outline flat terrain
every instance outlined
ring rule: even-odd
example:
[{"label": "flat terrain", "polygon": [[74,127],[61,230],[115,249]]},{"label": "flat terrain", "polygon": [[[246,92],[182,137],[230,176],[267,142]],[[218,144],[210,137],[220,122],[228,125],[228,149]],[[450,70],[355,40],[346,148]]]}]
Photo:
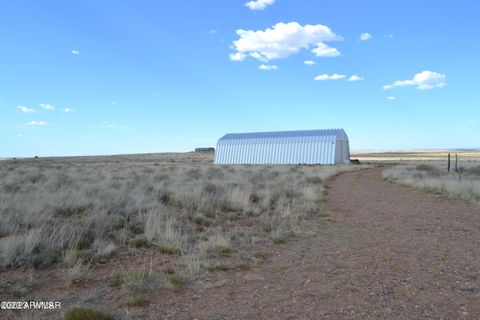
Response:
[{"label": "flat terrain", "polygon": [[359,160],[364,163],[373,162],[373,163],[398,162],[421,161],[444,161],[446,163],[449,152],[453,162],[455,158],[456,153],[460,162],[469,161],[478,161],[480,158],[480,149],[460,149],[458,150],[407,150],[383,152],[371,152],[367,153],[359,152],[352,152],[352,158],[360,159]]},{"label": "flat terrain", "polygon": [[[120,320],[145,319],[480,319],[480,207],[473,202],[420,191],[389,182],[382,177],[383,167],[342,173],[325,184],[327,178],[338,172],[362,167],[311,166],[273,167],[211,167],[211,154],[183,155],[122,156],[87,158],[26,159],[6,173],[3,183],[4,208],[3,253],[26,237],[29,226],[50,230],[48,226],[79,228],[94,239],[92,244],[76,242],[59,256],[53,249],[45,250],[63,238],[39,237],[45,244],[34,251],[36,257],[43,253],[38,269],[16,251],[26,254],[26,245],[9,255],[13,265],[0,270],[0,301],[62,301],[62,311],[33,312],[0,310],[0,319],[63,319],[63,313],[71,307],[80,305],[106,310]],[[209,244],[221,244],[229,250],[213,254],[202,249]],[[151,223],[150,217],[164,217],[155,212],[159,207],[169,223]],[[65,209],[49,210],[48,203],[63,204]],[[58,193],[58,198],[41,197],[44,189],[54,196]],[[189,266],[199,267],[190,276],[185,269]],[[18,225],[11,237],[6,227]],[[187,240],[196,252],[183,247]],[[69,254],[75,257],[75,264],[69,264]],[[159,229],[149,238],[152,227]],[[114,206],[123,199],[123,208]]]},{"label": "flat terrain", "polygon": [[144,314],[150,314],[154,312],[165,318],[178,319],[391,319],[480,319],[480,211],[478,207],[461,200],[449,199],[398,186],[385,181],[381,177],[381,168],[345,173],[331,182],[329,196],[330,215],[326,224],[320,225],[318,235],[277,247],[270,260],[258,269],[231,274],[224,282],[205,290],[188,289],[181,293],[160,294]]}]

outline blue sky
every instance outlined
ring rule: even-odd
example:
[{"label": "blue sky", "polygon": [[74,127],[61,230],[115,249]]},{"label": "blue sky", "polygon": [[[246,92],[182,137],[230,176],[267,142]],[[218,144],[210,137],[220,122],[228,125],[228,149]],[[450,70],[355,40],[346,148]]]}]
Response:
[{"label": "blue sky", "polygon": [[178,151],[189,151],[198,146],[213,146],[224,133],[331,128],[344,128],[348,133],[352,149],[469,148],[480,148],[480,120],[478,78],[480,71],[479,55],[480,5],[478,1],[412,1],[351,1],[261,0],[247,4],[248,0],[162,1],[105,0],[37,1],[0,1],[0,156],[86,155]]}]

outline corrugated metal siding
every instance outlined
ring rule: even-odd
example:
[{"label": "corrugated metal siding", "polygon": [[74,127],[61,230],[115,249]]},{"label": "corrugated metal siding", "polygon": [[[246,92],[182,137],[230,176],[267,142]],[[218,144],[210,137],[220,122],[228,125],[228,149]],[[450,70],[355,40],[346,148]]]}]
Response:
[{"label": "corrugated metal siding", "polygon": [[[343,129],[329,129],[327,130],[293,131],[279,132],[248,133],[240,134],[227,134],[219,140],[217,145],[214,162],[216,164],[324,164],[349,163],[349,156],[348,137]],[[338,145],[339,141],[344,141]]]}]

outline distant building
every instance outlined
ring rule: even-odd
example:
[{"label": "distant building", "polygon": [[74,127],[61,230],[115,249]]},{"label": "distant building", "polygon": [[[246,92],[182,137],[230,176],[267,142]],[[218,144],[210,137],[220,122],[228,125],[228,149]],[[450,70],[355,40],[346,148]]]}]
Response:
[{"label": "distant building", "polygon": [[320,130],[247,133],[235,133],[227,134],[218,140],[214,161],[215,164],[345,164],[350,163],[350,153],[348,136],[343,129],[326,129]]},{"label": "distant building", "polygon": [[196,147],[195,152],[208,152],[215,151],[215,148],[213,147],[205,147],[201,148],[197,148]]}]

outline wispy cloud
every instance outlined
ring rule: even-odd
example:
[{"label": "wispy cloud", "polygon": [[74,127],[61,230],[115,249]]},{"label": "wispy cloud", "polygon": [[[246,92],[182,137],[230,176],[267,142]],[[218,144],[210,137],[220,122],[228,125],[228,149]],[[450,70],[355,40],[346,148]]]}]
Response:
[{"label": "wispy cloud", "polygon": [[359,38],[360,41],[365,41],[369,40],[373,38],[371,34],[369,33],[362,33]]},{"label": "wispy cloud", "polygon": [[65,113],[76,111],[72,108],[64,108],[60,110],[63,112],[67,112]]},{"label": "wispy cloud", "polygon": [[271,71],[272,70],[278,70],[278,66],[276,65],[267,65],[263,64],[258,67],[261,70]]},{"label": "wispy cloud", "polygon": [[364,78],[356,75],[353,75],[347,80],[351,82],[356,81],[360,81],[364,80]]},{"label": "wispy cloud", "polygon": [[317,81],[336,80],[346,80],[350,82],[360,81],[364,80],[364,78],[356,75],[353,75],[347,78],[347,76],[342,74],[338,74],[336,73],[331,75],[325,74],[318,75],[313,79]]},{"label": "wispy cloud", "polygon": [[304,63],[306,65],[314,65],[317,63],[315,61],[311,60],[305,60]]},{"label": "wispy cloud", "polygon": [[74,49],[74,50],[71,51],[71,53],[75,55],[79,55],[80,53],[80,51]]},{"label": "wispy cloud", "polygon": [[394,37],[394,35],[392,34],[388,34],[384,35],[384,38],[389,39],[393,39]]},{"label": "wispy cloud", "polygon": [[265,62],[276,59],[286,58],[292,55],[297,54],[300,50],[314,48],[310,51],[319,57],[335,57],[340,55],[340,52],[336,49],[328,46],[323,42],[344,40],[343,38],[335,34],[329,27],[322,25],[307,25],[303,26],[296,22],[291,22],[287,23],[278,23],[271,28],[264,30],[246,30],[240,29],[236,31],[239,39],[233,42],[233,47],[237,52],[230,54],[231,61],[241,61],[249,57]]},{"label": "wispy cloud", "polygon": [[340,80],[345,78],[347,76],[340,74],[336,74],[336,73],[332,75],[325,74],[319,75],[314,78],[314,80],[318,81],[335,80]]},{"label": "wispy cloud", "polygon": [[21,112],[28,113],[35,113],[36,111],[35,109],[24,106],[18,106],[18,108],[19,108]]},{"label": "wispy cloud", "polygon": [[104,122],[97,127],[103,128],[112,129],[125,129],[128,127],[124,125],[113,124]]},{"label": "wispy cloud", "polygon": [[50,110],[54,110],[55,108],[53,105],[49,104],[40,104],[40,107],[44,108],[42,109]]},{"label": "wispy cloud", "polygon": [[422,71],[422,72],[415,74],[411,80],[402,80],[396,81],[392,84],[383,86],[383,90],[388,90],[397,87],[416,86],[420,90],[428,90],[436,88],[441,88],[447,86],[446,79],[446,75],[435,72],[429,71]]},{"label": "wispy cloud", "polygon": [[387,96],[386,99],[389,100],[396,100],[396,97],[394,96]]},{"label": "wispy cloud", "polygon": [[45,121],[32,121],[26,124],[29,126],[46,126],[48,123]]},{"label": "wispy cloud", "polygon": [[253,0],[255,1],[250,1],[245,4],[245,6],[252,10],[264,10],[266,7],[275,3],[275,0]]}]

